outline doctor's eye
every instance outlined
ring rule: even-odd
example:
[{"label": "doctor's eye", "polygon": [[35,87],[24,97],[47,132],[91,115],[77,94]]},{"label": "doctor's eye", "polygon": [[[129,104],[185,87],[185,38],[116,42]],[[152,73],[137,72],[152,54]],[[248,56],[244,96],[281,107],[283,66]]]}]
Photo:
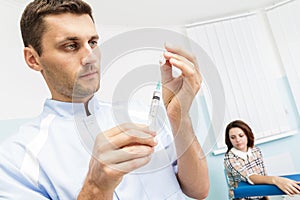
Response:
[{"label": "doctor's eye", "polygon": [[93,48],[94,48],[98,45],[98,41],[97,40],[93,40],[89,42],[89,45]]},{"label": "doctor's eye", "polygon": [[79,45],[76,43],[70,43],[72,44],[68,44],[64,46],[65,49],[69,51],[73,51],[78,49]]}]

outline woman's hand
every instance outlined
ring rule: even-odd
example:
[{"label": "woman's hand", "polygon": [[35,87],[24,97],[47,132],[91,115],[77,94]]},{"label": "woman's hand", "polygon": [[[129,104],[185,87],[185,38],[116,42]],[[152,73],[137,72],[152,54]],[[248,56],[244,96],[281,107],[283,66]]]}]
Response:
[{"label": "woman's hand", "polygon": [[274,177],[273,181],[275,185],[285,193],[290,196],[297,194],[300,194],[300,186],[297,184],[300,184],[300,182],[295,181],[287,178],[281,177]]}]

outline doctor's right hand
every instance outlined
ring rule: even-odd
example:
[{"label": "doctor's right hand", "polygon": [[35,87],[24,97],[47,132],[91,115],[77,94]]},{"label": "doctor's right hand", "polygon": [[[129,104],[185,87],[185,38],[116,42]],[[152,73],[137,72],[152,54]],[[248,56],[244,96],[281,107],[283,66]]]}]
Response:
[{"label": "doctor's right hand", "polygon": [[[93,154],[89,166],[89,170],[83,187],[78,197],[78,199],[112,199],[114,190],[121,181],[124,175],[147,164],[151,159],[150,155],[154,152],[154,148],[157,144],[155,138],[155,133],[150,131],[148,127],[135,124],[127,123],[113,128],[97,135],[93,150]],[[87,195],[91,196],[88,198]]]}]

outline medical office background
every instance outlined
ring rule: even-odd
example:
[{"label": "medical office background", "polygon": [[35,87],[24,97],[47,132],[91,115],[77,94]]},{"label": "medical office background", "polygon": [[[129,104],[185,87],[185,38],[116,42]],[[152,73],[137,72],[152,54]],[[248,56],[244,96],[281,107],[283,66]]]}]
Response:
[{"label": "medical office background", "polygon": [[[244,119],[252,128],[256,138],[256,143],[262,150],[269,175],[282,175],[300,172],[300,150],[299,146],[300,136],[300,25],[300,0],[284,1],[270,1],[227,13],[207,15],[201,18],[175,22],[171,20],[162,19],[163,23],[158,26],[154,23],[146,22],[150,26],[145,26],[140,18],[140,24],[127,22],[121,20],[123,12],[119,12],[121,22],[105,20],[100,8],[105,2],[88,0],[94,9],[95,20],[102,42],[107,41],[116,36],[125,32],[147,27],[154,27],[173,31],[186,37],[197,43],[206,53],[219,75],[215,80],[221,82],[224,95],[223,106],[222,110],[217,110],[214,99],[214,88],[204,76],[203,85],[192,106],[191,113],[198,138],[205,149],[210,173],[211,188],[207,200],[220,200],[227,199],[227,186],[223,166],[223,157],[226,150],[224,140],[224,128],[227,123],[235,119]],[[40,113],[45,98],[49,98],[50,94],[40,74],[29,69],[24,61],[22,51],[23,47],[19,27],[19,21],[22,10],[28,1],[14,0],[9,1],[0,0],[1,49],[0,86],[1,95],[0,114],[0,141],[17,131],[19,126]],[[102,76],[101,84],[104,95],[99,97],[104,101],[110,101],[112,94],[120,79],[132,70],[143,64],[157,64],[161,51],[153,49],[146,49],[139,51],[135,51],[117,59],[105,73],[110,75]],[[147,102],[151,96],[152,86],[140,87],[133,96],[140,98]],[[222,124],[215,124],[213,120],[218,111],[222,117]],[[128,8],[123,6],[123,10],[128,10],[128,15],[134,15],[134,8],[128,2]],[[157,5],[150,7],[169,6],[154,1]],[[201,69],[201,60],[197,59]],[[197,9],[196,2],[193,9]],[[237,2],[231,1],[232,5]]]}]

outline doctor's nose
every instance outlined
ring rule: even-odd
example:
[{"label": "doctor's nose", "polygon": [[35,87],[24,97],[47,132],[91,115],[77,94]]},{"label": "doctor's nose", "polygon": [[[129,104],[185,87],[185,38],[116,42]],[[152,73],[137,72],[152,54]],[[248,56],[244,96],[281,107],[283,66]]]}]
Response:
[{"label": "doctor's nose", "polygon": [[84,55],[81,60],[82,67],[83,66],[88,66],[92,65],[96,63],[100,60],[100,52],[99,47],[91,48],[88,44],[88,47],[85,47]]}]

